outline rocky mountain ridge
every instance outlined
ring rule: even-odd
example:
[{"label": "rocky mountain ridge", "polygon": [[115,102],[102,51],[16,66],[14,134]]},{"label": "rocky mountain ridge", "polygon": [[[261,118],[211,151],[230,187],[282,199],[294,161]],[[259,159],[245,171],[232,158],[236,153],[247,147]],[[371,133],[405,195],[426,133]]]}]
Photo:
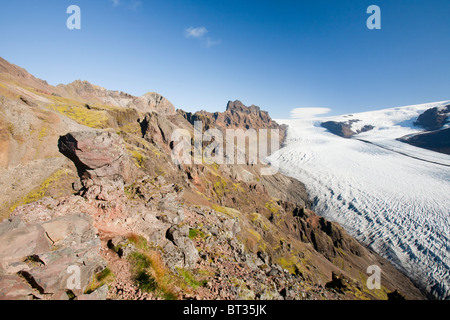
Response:
[{"label": "rocky mountain ridge", "polygon": [[[410,281],[385,260],[361,245],[336,224],[318,216],[310,210],[310,202],[303,183],[279,174],[264,176],[260,174],[261,164],[224,165],[212,164],[175,164],[171,158],[171,133],[180,128],[193,133],[193,122],[196,118],[206,124],[205,128],[266,128],[279,129],[283,138],[286,131],[256,106],[246,107],[240,101],[229,102],[225,113],[200,112],[193,114],[174,110],[164,97],[154,94],[138,98],[119,92],[112,92],[80,81],[64,87],[53,87],[0,59],[1,127],[0,143],[7,146],[0,154],[5,160],[1,168],[3,184],[15,184],[18,163],[29,185],[14,192],[10,188],[2,197],[7,205],[2,207],[5,219],[0,225],[0,296],[4,299],[331,299],[387,299],[389,293],[399,291],[407,298],[422,300],[423,296]],[[382,268],[381,290],[367,289],[367,267],[375,264]],[[81,274],[79,287],[68,289],[69,269],[79,267]],[[41,167],[49,163],[38,178],[32,169]],[[13,145],[25,155],[18,157],[11,150]],[[20,111],[22,122],[12,115]],[[25,130],[33,124],[35,133]]]}]

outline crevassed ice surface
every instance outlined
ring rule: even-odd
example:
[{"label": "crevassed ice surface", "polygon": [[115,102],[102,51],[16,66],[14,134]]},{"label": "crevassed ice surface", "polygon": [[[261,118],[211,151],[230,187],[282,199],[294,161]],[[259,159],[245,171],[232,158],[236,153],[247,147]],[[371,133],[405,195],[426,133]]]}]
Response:
[{"label": "crevassed ice surface", "polygon": [[[289,125],[285,147],[272,155],[268,160],[275,166],[279,167],[280,171],[305,183],[310,195],[314,201],[314,210],[319,214],[342,225],[350,234],[390,261],[409,276],[415,283],[437,298],[450,298],[450,244],[449,240],[450,212],[450,156],[416,147],[397,141],[396,138],[422,131],[412,124],[421,113],[429,108],[448,104],[448,102],[435,103],[396,108],[350,115],[303,120],[276,120]],[[375,126],[373,130],[356,136],[351,139],[344,139],[329,132],[320,126],[321,122],[330,120],[345,121],[353,119],[362,120],[352,124],[355,130],[367,124]],[[372,143],[363,142],[357,139],[362,139]]]}]

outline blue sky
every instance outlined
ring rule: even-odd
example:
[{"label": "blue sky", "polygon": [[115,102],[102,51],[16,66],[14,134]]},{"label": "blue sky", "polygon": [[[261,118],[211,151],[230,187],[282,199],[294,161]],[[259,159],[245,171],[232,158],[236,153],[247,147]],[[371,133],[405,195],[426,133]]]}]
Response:
[{"label": "blue sky", "polygon": [[[0,2],[0,56],[54,85],[82,79],[112,90],[121,90],[138,96],[150,91],[162,93],[179,108],[189,111],[204,109],[210,111],[223,111],[228,100],[239,99],[248,105],[256,103],[276,118],[288,118],[292,109],[301,107],[330,108],[332,114],[353,113],[369,110],[450,99],[450,0],[365,0],[315,1],[215,0],[194,1],[188,0],[57,0],[49,1],[17,0]],[[366,27],[367,7],[374,4],[381,8],[382,30],[370,30]],[[81,30],[68,30],[66,8],[73,3],[81,8]]]}]

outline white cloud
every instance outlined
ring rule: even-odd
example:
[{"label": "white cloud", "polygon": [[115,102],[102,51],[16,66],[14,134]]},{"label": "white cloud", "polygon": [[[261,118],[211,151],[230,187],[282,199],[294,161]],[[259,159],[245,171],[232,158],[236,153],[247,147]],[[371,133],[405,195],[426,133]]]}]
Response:
[{"label": "white cloud", "polygon": [[142,2],[139,0],[135,0],[130,3],[130,7],[132,10],[136,10],[142,6]]},{"label": "white cloud", "polygon": [[291,110],[291,118],[294,119],[299,119],[312,118],[318,115],[321,115],[329,113],[332,110],[328,108],[310,107],[312,108],[298,108]]},{"label": "white cloud", "polygon": [[207,38],[206,41],[206,47],[209,48],[213,46],[221,44],[221,40],[212,40],[211,38]]},{"label": "white cloud", "polygon": [[113,7],[125,6],[127,8],[132,10],[136,10],[142,6],[142,1],[140,0],[109,0]]},{"label": "white cloud", "polygon": [[113,7],[116,7],[120,5],[121,3],[121,1],[119,0],[108,0],[112,3]]},{"label": "white cloud", "polygon": [[206,33],[207,35],[208,31],[205,27],[199,27],[193,28],[195,27],[190,27],[185,30],[185,36],[188,38],[202,38]]},{"label": "white cloud", "polygon": [[190,27],[184,30],[185,36],[187,38],[191,38],[198,39],[202,46],[208,48],[221,44],[221,40],[219,39],[213,39],[210,37],[205,37],[205,36],[209,31],[203,26],[199,27]]}]

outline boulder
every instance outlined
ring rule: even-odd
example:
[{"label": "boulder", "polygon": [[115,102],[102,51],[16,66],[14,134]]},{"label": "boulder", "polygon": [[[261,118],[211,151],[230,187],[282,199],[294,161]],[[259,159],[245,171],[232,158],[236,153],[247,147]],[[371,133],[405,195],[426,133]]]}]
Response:
[{"label": "boulder", "polygon": [[33,289],[20,277],[16,275],[10,275],[6,276],[0,276],[0,300],[31,300],[33,293]]},{"label": "boulder", "polygon": [[14,217],[10,219],[7,219],[1,223],[0,224],[0,235],[5,234],[15,229],[25,227],[25,223],[21,219],[17,217]]},{"label": "boulder", "polygon": [[93,292],[89,294],[84,294],[76,298],[76,300],[93,300],[97,301],[102,300],[106,300],[108,293],[108,285],[103,285],[103,286],[97,289]]},{"label": "boulder", "polygon": [[[39,286],[41,293],[52,294],[62,291],[71,290],[77,296],[83,294],[94,274],[99,272],[105,268],[106,264],[99,254],[100,248],[100,241],[96,239],[84,243],[80,245],[68,247],[58,250],[45,253],[39,256],[44,265],[37,266],[27,271],[26,272],[27,278],[31,279]],[[80,285],[71,286],[72,280],[72,276],[80,277],[73,283]],[[79,270],[79,274],[75,273]]]},{"label": "boulder", "polygon": [[182,261],[182,266],[186,268],[195,268],[196,264],[199,259],[199,254],[193,242],[189,238],[189,227],[186,225],[181,226],[177,225],[171,227],[167,232],[167,239],[169,240],[181,251],[183,260]]},{"label": "boulder", "polygon": [[106,201],[111,201],[123,194],[124,182],[131,174],[131,163],[124,142],[116,133],[105,131],[88,131],[84,132],[76,132],[60,137],[58,144],[59,151],[75,163],[83,188],[79,191],[86,199],[94,199]]},{"label": "boulder", "polygon": [[128,158],[123,140],[115,133],[106,131],[87,131],[85,132],[74,132],[61,137],[58,142],[58,147],[60,152],[74,162],[82,179],[111,178],[117,175],[123,176],[126,172],[125,160]]},{"label": "boulder", "polygon": [[44,223],[42,225],[48,237],[53,241],[53,245],[57,246],[57,247],[74,245],[82,243],[86,241],[95,239],[96,232],[92,227],[93,219],[89,215],[81,213],[82,214],[74,214],[60,217]]},{"label": "boulder", "polygon": [[5,233],[0,234],[0,263],[3,261],[17,261],[32,255],[37,255],[51,250],[52,245],[45,233],[45,229],[39,225],[23,226],[19,223],[18,227],[12,229]]}]

